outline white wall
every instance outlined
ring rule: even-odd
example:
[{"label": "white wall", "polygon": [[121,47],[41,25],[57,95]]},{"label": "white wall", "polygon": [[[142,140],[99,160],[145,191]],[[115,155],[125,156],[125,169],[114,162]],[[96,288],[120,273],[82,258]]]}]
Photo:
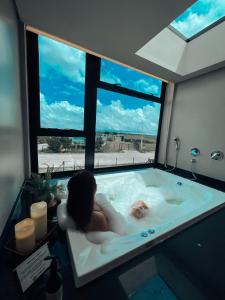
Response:
[{"label": "white wall", "polygon": [[[210,177],[225,181],[225,159],[218,161],[212,160],[209,156],[212,151],[217,150],[221,150],[225,153],[225,68],[194,79],[192,79],[176,85],[171,124],[171,130],[169,142],[168,160],[168,164],[173,165],[175,157],[175,148],[172,139],[175,136],[179,136],[181,141],[181,147],[178,162],[178,167],[186,170],[190,170],[190,158],[191,160],[190,149],[197,146],[201,151],[201,155],[197,157],[196,172]],[[164,151],[163,140],[167,139],[163,135],[162,138],[159,159],[160,164],[164,162]],[[165,127],[165,121],[163,126]]]},{"label": "white wall", "polygon": [[17,196],[24,178],[24,166],[23,143],[22,119],[21,112],[21,98],[20,79],[19,56],[18,33],[18,25],[15,10],[11,0],[1,0],[0,3],[0,234],[1,234],[15,200]]}]

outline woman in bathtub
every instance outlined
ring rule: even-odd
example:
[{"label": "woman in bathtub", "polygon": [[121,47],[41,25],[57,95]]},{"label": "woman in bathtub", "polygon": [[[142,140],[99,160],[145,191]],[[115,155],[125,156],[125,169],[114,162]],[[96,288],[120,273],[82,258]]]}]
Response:
[{"label": "woman in bathtub", "polygon": [[67,211],[68,215],[72,218],[75,223],[77,229],[83,232],[94,231],[109,231],[108,220],[102,209],[100,205],[96,203],[95,198],[97,187],[95,179],[92,173],[87,171],[80,171],[71,178],[68,183],[68,192]]},{"label": "woman in bathtub", "polygon": [[[111,221],[107,216],[102,208],[95,200],[95,196],[97,189],[97,185],[94,177],[92,173],[84,170],[77,173],[69,180],[68,185],[68,192],[67,211],[68,215],[72,218],[75,223],[77,229],[83,232],[94,231],[106,231],[110,230],[117,232],[121,232],[123,228],[118,228],[119,227],[123,226],[118,216],[118,212],[116,218],[115,213],[111,214]],[[131,215],[137,219],[144,217],[146,212],[148,208],[144,201],[140,200],[134,203],[131,208]],[[115,223],[115,218],[118,225],[112,226],[112,223]],[[117,230],[113,230],[113,227],[117,227]]]}]

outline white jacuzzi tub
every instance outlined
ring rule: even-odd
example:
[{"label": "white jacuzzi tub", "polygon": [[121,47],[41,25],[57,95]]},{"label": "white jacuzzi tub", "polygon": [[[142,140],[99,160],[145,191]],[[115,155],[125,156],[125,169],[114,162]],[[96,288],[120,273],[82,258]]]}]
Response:
[{"label": "white jacuzzi tub", "polygon": [[[67,234],[71,260],[76,287],[80,287],[115,267],[121,264],[161,242],[178,232],[214,212],[225,206],[225,194],[219,191],[163,171],[152,168],[146,170],[123,172],[114,174],[100,175],[95,176],[98,187],[98,192],[106,194],[109,200],[116,210],[123,214],[130,226],[130,234],[122,236],[106,241],[100,245],[89,242],[84,234],[72,229],[67,229]],[[129,215],[129,210],[132,203],[139,199],[145,201],[150,207],[149,214],[142,219],[137,220]],[[142,232],[146,232],[152,228],[154,233],[149,233],[148,236],[143,236]]]}]

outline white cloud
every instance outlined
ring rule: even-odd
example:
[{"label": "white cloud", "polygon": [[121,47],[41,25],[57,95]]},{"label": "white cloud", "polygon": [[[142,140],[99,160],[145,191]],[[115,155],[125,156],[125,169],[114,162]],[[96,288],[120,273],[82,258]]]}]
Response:
[{"label": "white cloud", "polygon": [[225,1],[219,0],[199,0],[197,4],[203,8],[205,9],[203,11],[199,10],[199,11],[195,9],[195,5],[194,7],[190,7],[188,13],[187,17],[182,20],[179,20],[179,18],[170,24],[173,26],[179,31],[183,33],[185,36],[189,37],[200,31],[217,20],[225,15]]},{"label": "white cloud", "polygon": [[102,105],[102,104],[98,98],[97,100],[97,107],[103,106]]},{"label": "white cloud", "polygon": [[40,36],[39,39],[40,46],[39,49],[40,55],[41,69],[40,67],[41,76],[48,76],[48,71],[54,69],[57,73],[62,75],[75,82],[84,83],[85,77],[85,54],[84,52],[59,42]]},{"label": "white cloud", "polygon": [[84,110],[82,107],[70,104],[67,100],[62,101],[58,101],[50,104],[47,103],[43,94],[40,94],[41,110],[41,126],[47,128],[71,129],[83,130],[84,116]]},{"label": "white cloud", "polygon": [[113,73],[109,68],[107,70],[105,67],[104,72],[102,72],[101,81],[103,81],[108,83],[117,84],[121,84],[122,86],[122,82],[120,78],[114,74]]},{"label": "white cloud", "polygon": [[134,88],[145,93],[156,95],[158,95],[160,93],[159,88],[160,87],[148,81],[143,79],[141,79],[134,82]]},{"label": "white cloud", "polygon": [[125,108],[122,104],[120,100],[113,100],[110,105],[106,105],[98,106],[97,115],[97,130],[114,131],[121,131],[137,133],[143,133],[147,134],[156,135],[157,134],[159,115],[159,111],[160,105],[156,103],[156,106],[152,106],[148,104],[142,108],[131,109]]},{"label": "white cloud", "polygon": [[[153,135],[157,134],[160,104],[156,104],[153,106],[146,104],[143,108],[129,109],[124,107],[120,100],[115,100],[106,106],[98,98],[97,105],[97,130],[104,131],[118,131],[149,134]],[[83,124],[84,108],[71,104],[67,100],[55,102],[50,104],[47,103],[43,94],[40,95],[41,101],[41,123],[43,127],[77,129],[83,129]]]}]

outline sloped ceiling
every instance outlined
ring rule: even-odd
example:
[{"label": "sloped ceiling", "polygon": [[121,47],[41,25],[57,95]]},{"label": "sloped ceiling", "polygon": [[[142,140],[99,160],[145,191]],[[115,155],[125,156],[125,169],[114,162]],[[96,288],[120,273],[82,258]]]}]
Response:
[{"label": "sloped ceiling", "polygon": [[[19,16],[24,23],[43,31],[69,41],[113,59],[170,81],[178,81],[183,80],[183,76],[157,64],[149,61],[135,54],[139,49],[160,32],[174,19],[195,1],[193,0],[185,0],[181,1],[173,0],[115,0],[111,1],[105,0],[37,0],[16,0]],[[169,45],[164,46],[169,48]]]},{"label": "sloped ceiling", "polygon": [[179,82],[208,72],[225,66],[225,21],[202,35],[188,43],[185,42],[168,29],[167,26],[188,7],[196,1],[192,0],[185,0],[181,1],[173,0],[115,0],[111,1],[105,0],[97,0],[93,1],[87,0],[16,0],[19,16],[24,23],[45,32],[81,46],[97,53],[159,77],[169,81]]}]

